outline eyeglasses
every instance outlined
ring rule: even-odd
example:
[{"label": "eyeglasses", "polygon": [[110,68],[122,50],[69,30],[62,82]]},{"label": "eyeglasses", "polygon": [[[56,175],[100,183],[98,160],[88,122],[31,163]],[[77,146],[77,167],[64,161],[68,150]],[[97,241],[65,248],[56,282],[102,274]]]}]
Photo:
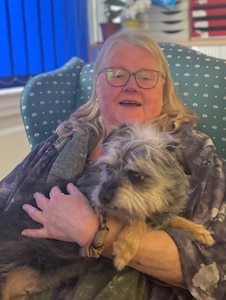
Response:
[{"label": "eyeglasses", "polygon": [[138,86],[143,89],[151,89],[155,87],[157,85],[159,77],[165,78],[163,74],[160,71],[149,69],[138,70],[137,72],[131,72],[127,70],[122,68],[112,67],[108,67],[103,69],[97,74],[105,73],[106,79],[109,85],[116,87],[120,87],[125,86],[128,82],[131,76],[135,76],[134,77]]}]

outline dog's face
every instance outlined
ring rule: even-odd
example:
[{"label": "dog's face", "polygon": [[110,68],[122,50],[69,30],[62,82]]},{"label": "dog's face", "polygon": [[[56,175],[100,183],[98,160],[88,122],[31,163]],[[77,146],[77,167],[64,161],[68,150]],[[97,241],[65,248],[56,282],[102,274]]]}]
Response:
[{"label": "dog's face", "polygon": [[182,165],[186,167],[181,150],[177,142],[173,139],[171,135],[164,133],[160,133],[150,125],[144,125],[134,124],[128,127],[124,126],[112,132],[103,144],[104,150],[104,155],[96,161],[96,166],[100,169],[99,179],[100,183],[96,187],[92,194],[92,199],[93,204],[101,209],[106,209],[110,213],[128,222],[137,218],[146,219],[153,214],[168,212],[172,209],[172,214],[177,214],[181,209],[181,204],[186,202],[188,181]]}]

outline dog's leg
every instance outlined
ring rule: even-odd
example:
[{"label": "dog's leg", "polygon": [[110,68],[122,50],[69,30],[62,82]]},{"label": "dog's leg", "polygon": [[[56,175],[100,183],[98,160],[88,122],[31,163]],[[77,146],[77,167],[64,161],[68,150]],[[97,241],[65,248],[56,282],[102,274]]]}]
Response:
[{"label": "dog's leg", "polygon": [[4,287],[2,296],[2,300],[8,300],[13,299],[20,296],[21,297],[31,293],[40,292],[41,290],[38,285],[39,279],[39,274],[34,269],[27,267],[21,267],[9,273],[8,277],[7,275],[6,283]]},{"label": "dog's leg", "polygon": [[135,255],[139,247],[141,238],[146,230],[147,230],[147,226],[145,222],[143,221],[135,221],[131,226],[127,225],[125,225],[121,232],[120,231],[119,236],[116,242],[114,243],[113,248],[113,255],[115,256],[114,260],[114,264],[117,269],[118,270],[122,270],[129,262]]},{"label": "dog's leg", "polygon": [[169,227],[179,229],[184,229],[191,233],[194,238],[201,243],[206,245],[208,246],[212,246],[215,242],[212,236],[208,230],[202,225],[189,220],[178,216],[176,217],[170,221],[169,226]]}]

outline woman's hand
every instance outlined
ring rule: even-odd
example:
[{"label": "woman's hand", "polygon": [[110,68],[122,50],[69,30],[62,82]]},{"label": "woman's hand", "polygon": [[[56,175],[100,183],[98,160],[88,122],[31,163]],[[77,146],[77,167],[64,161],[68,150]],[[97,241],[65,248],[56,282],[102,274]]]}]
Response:
[{"label": "woman's hand", "polygon": [[[27,204],[23,206],[24,209],[33,220],[43,225],[42,229],[25,229],[22,234],[30,237],[39,238],[49,238],[78,243],[82,247],[89,245],[99,227],[99,222],[95,213],[86,197],[72,184],[68,184],[67,189],[68,195],[63,194],[58,187],[51,188],[50,199],[39,193],[34,194],[39,209]],[[139,271],[148,275],[177,286],[185,287],[178,251],[174,242],[168,234],[161,230],[152,230],[144,234],[138,251],[136,255],[132,260],[129,265]],[[117,239],[119,233],[122,228],[122,224],[112,218],[107,217],[107,223],[109,230],[108,234],[105,240],[105,247],[103,255],[112,259],[112,248],[113,244]]]},{"label": "woman's hand", "polygon": [[86,197],[70,182],[67,187],[68,195],[62,193],[58,187],[53,187],[50,192],[50,200],[41,193],[36,193],[34,197],[37,203],[38,209],[28,204],[23,205],[23,208],[33,220],[43,225],[43,227],[39,229],[26,229],[22,231],[22,235],[37,238],[49,238],[78,243],[82,247],[88,244],[92,241],[95,234],[98,229],[99,222],[94,211]]}]

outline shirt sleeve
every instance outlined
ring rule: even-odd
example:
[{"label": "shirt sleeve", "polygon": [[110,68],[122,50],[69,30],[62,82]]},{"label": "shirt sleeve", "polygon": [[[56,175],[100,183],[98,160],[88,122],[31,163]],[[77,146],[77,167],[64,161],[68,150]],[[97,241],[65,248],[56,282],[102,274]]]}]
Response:
[{"label": "shirt sleeve", "polygon": [[4,211],[10,204],[16,200],[16,196],[24,184],[31,184],[38,181],[44,181],[58,152],[55,145],[58,136],[56,134],[39,144],[25,157],[23,161],[14,168],[0,183],[0,213]]}]

